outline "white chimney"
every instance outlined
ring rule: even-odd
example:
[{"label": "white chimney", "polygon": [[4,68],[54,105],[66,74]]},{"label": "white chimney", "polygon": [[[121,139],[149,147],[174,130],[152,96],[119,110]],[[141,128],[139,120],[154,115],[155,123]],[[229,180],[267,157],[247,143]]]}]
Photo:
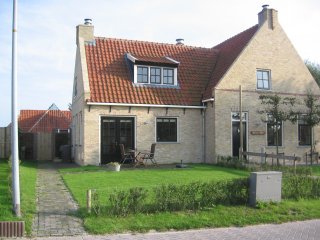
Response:
[{"label": "white chimney", "polygon": [[94,27],[92,24],[92,19],[88,18],[84,19],[84,24],[81,24],[76,27],[77,30],[76,31],[77,33],[76,40],[77,46],[79,43],[79,38],[82,38],[84,42],[85,41],[94,41]]},{"label": "white chimney", "polygon": [[278,15],[277,11],[273,9],[269,9],[267,4],[262,6],[263,9],[262,10],[258,15],[258,19],[259,27],[261,27],[266,21],[269,29],[274,29],[278,22]]}]

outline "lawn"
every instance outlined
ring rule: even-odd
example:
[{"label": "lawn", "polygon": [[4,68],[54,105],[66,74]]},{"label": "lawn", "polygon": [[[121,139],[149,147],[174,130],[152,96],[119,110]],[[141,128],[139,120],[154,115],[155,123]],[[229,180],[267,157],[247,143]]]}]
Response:
[{"label": "lawn", "polygon": [[106,196],[115,190],[123,190],[135,187],[142,187],[148,189],[161,184],[167,184],[172,183],[177,184],[198,181],[206,181],[237,178],[249,176],[249,172],[240,170],[217,167],[211,165],[199,164],[193,164],[190,168],[180,169],[171,166],[171,168],[147,168],[129,169],[121,170],[120,172],[102,171],[90,171],[95,168],[90,168],[89,172],[87,167],[84,168],[85,172],[79,172],[82,168],[74,169],[66,169],[60,170],[61,173],[65,182],[71,191],[74,197],[81,207],[86,207],[86,189],[94,189],[99,192],[102,196]]},{"label": "lawn", "polygon": [[20,220],[24,220],[27,234],[30,234],[32,225],[33,216],[36,210],[35,197],[36,176],[37,170],[36,163],[30,162],[22,162],[20,165],[20,176],[21,208],[22,218],[20,219],[16,218],[11,211],[12,207],[12,202],[10,194],[8,188],[8,179],[9,169],[8,164],[6,160],[2,159],[0,162],[0,193],[0,221]]},{"label": "lawn", "polygon": [[253,208],[246,206],[224,206],[220,205],[200,211],[174,212],[172,213],[168,212],[145,214],[136,214],[125,217],[97,216],[93,214],[89,215],[84,211],[86,204],[86,189],[95,189],[103,194],[103,200],[106,201],[108,193],[114,190],[121,190],[139,186],[149,189],[160,184],[174,183],[176,184],[197,181],[205,181],[229,179],[249,176],[249,172],[245,171],[200,164],[194,164],[190,169],[178,169],[174,168],[168,169],[128,169],[117,172],[104,171],[96,167],[88,167],[72,169],[64,169],[60,170],[64,180],[82,209],[79,214],[84,220],[84,225],[87,231],[94,234],[117,233],[132,231],[133,232],[146,232],[151,230],[164,231],[174,229],[179,230],[212,227],[217,227],[240,226],[265,223],[276,223],[317,218],[320,218],[320,200],[283,201],[279,204],[269,204],[263,205],[259,208]]},{"label": "lawn", "polygon": [[320,176],[320,166],[312,166],[312,174],[318,176]]}]

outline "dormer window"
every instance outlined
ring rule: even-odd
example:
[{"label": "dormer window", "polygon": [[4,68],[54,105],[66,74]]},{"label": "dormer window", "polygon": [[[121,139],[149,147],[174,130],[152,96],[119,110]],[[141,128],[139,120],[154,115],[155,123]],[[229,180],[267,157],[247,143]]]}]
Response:
[{"label": "dormer window", "polygon": [[126,55],[126,59],[130,60],[129,65],[132,72],[133,78],[133,82],[137,84],[148,84],[152,85],[173,86],[177,86],[177,69],[179,64],[180,63],[168,57],[142,57],[138,58],[128,53]]}]

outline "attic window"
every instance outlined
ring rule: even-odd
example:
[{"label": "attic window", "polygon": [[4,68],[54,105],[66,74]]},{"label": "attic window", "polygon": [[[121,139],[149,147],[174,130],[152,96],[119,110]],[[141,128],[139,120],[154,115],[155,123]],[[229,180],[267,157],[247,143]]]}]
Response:
[{"label": "attic window", "polygon": [[134,82],[136,83],[149,84],[170,85],[177,85],[177,69],[175,68],[162,67],[152,66],[134,66],[135,77]]},{"label": "attic window", "polygon": [[133,82],[137,84],[148,84],[152,85],[173,86],[177,86],[177,69],[179,64],[180,63],[169,57],[148,57],[144,56],[140,57],[134,56],[130,53],[126,53],[126,59],[129,60],[129,68],[133,76]]}]

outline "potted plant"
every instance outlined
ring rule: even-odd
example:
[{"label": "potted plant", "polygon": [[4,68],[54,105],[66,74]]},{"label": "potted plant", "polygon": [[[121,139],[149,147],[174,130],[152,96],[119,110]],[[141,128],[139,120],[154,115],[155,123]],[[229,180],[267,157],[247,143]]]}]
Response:
[{"label": "potted plant", "polygon": [[121,164],[120,164],[117,162],[111,162],[107,164],[108,168],[113,171],[120,171]]}]

